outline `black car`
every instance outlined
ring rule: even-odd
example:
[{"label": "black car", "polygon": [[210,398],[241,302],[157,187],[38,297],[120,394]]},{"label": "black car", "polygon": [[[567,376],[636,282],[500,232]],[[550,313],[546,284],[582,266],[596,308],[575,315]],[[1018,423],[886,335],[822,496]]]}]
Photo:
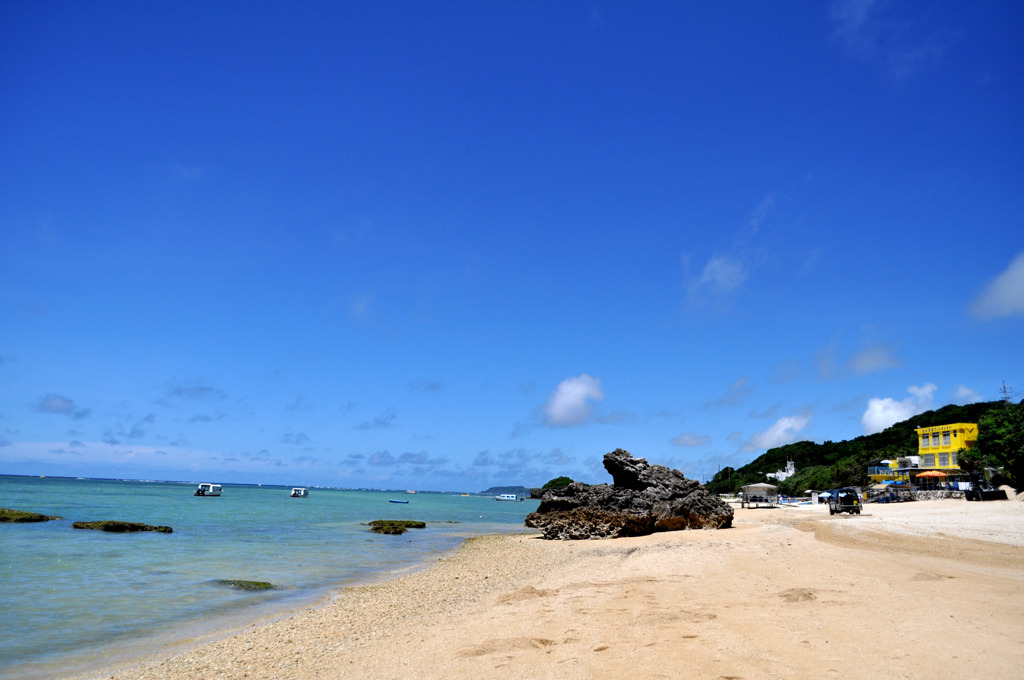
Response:
[{"label": "black car", "polygon": [[861,510],[861,504],[860,499],[856,490],[851,488],[844,488],[832,491],[831,490],[828,503],[830,515],[846,512],[853,514],[860,514]]}]

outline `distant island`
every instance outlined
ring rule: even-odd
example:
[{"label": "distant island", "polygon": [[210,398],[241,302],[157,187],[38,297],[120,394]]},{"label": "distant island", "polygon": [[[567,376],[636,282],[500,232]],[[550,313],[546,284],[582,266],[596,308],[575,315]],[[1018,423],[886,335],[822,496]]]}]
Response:
[{"label": "distant island", "polygon": [[521,497],[530,497],[530,489],[523,486],[493,486],[479,493],[485,495],[514,494]]}]

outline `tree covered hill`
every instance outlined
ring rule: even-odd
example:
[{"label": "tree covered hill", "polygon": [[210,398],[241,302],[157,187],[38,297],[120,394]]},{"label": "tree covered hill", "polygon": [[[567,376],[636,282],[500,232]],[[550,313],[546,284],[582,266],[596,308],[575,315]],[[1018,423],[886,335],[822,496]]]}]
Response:
[{"label": "tree covered hill", "polygon": [[970,456],[961,456],[960,464],[965,470],[987,465],[1000,468],[1006,481],[1020,485],[1024,480],[1021,468],[1024,460],[1024,400],[1019,404],[995,401],[962,405],[950,405],[920,414],[892,426],[881,432],[840,442],[826,441],[820,444],[806,441],[770,449],[750,463],[737,469],[723,468],[705,487],[714,493],[736,493],[743,485],[771,481],[765,475],[785,468],[786,460],[793,460],[797,474],[778,483],[780,493],[799,496],[807,489],[827,489],[845,486],[863,486],[868,483],[867,467],[878,461],[918,454],[916,428],[963,422],[979,423],[979,443]]},{"label": "tree covered hill", "polygon": [[516,494],[521,497],[530,497],[530,491],[527,487],[521,486],[493,486],[483,491],[479,492],[482,495]]}]

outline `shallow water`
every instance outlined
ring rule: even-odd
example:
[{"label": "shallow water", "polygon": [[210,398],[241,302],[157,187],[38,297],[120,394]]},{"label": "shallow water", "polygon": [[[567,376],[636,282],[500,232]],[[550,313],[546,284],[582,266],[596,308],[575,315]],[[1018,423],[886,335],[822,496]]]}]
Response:
[{"label": "shallow water", "polygon": [[[479,496],[324,489],[312,488],[308,498],[290,499],[288,488],[226,485],[222,497],[193,497],[194,483],[0,477],[0,506],[63,516],[62,521],[0,525],[0,632],[0,677],[22,679],[62,675],[144,649],[151,652],[156,639],[164,641],[213,627],[226,627],[315,600],[330,589],[401,572],[455,547],[468,536],[523,530],[523,520],[538,502],[506,503]],[[119,520],[171,526],[175,532],[122,534],[72,529],[71,523],[82,520]],[[413,519],[427,521],[427,528],[396,537],[370,533],[364,523],[376,519]],[[214,583],[219,579],[240,579],[272,582],[275,590],[248,593]],[[410,500],[408,504],[389,504],[388,499]]]}]

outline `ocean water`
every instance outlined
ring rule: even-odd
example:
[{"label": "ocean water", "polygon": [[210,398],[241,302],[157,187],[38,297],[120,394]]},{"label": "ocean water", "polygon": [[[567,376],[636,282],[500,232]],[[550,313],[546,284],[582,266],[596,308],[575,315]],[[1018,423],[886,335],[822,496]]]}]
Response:
[{"label": "ocean water", "polygon": [[[290,488],[226,485],[221,497],[194,497],[192,483],[0,477],[0,506],[61,516],[61,521],[0,525],[0,678],[23,680],[58,677],[91,670],[189,638],[242,625],[316,601],[332,589],[398,574],[428,563],[473,535],[525,531],[523,520],[539,501],[495,502],[491,497],[311,488],[309,498],[289,498]],[[124,534],[72,529],[72,521],[117,520],[172,526],[172,535],[152,532]],[[374,535],[364,524],[375,519],[412,519],[425,521],[428,527],[398,536]],[[219,579],[265,580],[275,585],[273,591],[247,592],[214,583]],[[389,504],[388,498],[411,501],[407,504]]]}]

